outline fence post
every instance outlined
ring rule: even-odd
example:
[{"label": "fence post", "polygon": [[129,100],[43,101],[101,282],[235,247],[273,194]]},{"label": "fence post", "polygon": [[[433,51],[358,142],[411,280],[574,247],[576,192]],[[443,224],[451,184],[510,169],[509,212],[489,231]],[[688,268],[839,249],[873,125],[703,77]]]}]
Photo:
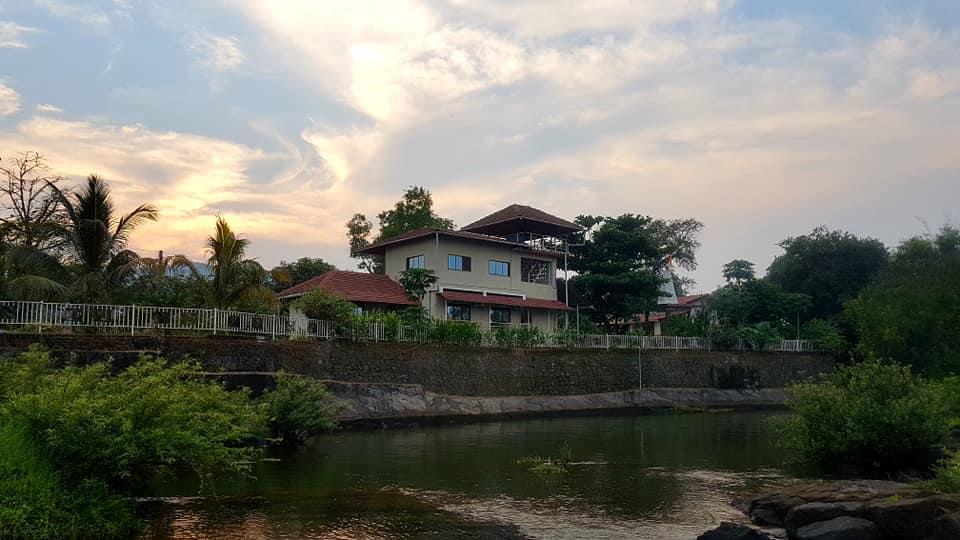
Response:
[{"label": "fence post", "polygon": [[130,327],[131,337],[133,337],[135,332],[136,310],[136,305],[134,304],[131,308],[131,314]]},{"label": "fence post", "polygon": [[214,320],[213,325],[213,334],[216,335],[218,330],[218,309],[214,307],[213,312],[213,316]]},{"label": "fence post", "polygon": [[38,319],[39,319],[38,330],[38,334],[42,336],[43,320],[43,313],[44,311],[43,306],[44,302],[40,300],[39,309],[40,313]]}]

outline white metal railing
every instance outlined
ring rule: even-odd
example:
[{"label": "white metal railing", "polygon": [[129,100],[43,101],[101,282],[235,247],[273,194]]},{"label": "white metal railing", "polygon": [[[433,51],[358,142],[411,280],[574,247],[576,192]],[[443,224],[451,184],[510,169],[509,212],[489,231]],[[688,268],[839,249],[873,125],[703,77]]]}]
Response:
[{"label": "white metal railing", "polygon": [[[203,335],[233,334],[276,337],[429,343],[438,342],[481,346],[544,347],[600,349],[709,350],[713,348],[709,339],[697,337],[619,335],[579,335],[560,332],[551,334],[537,331],[528,325],[490,326],[467,322],[462,324],[477,328],[475,333],[467,332],[450,336],[438,336],[436,332],[441,326],[440,322],[416,325],[388,324],[381,322],[356,321],[350,324],[339,325],[330,321],[216,309],[4,301],[0,301],[0,329],[15,327],[21,332],[63,332],[87,329],[95,332],[124,333],[134,335],[139,331],[179,332]],[[783,340],[777,345],[765,349],[784,352],[811,352],[815,350],[814,343],[808,340]],[[497,329],[512,329],[529,332],[515,335],[498,333]],[[744,350],[746,345],[741,341],[733,349]]]}]

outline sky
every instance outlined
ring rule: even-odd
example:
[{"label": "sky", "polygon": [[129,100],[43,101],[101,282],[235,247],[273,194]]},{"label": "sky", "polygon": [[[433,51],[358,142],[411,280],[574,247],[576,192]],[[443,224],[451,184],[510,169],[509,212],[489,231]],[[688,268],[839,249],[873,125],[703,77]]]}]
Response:
[{"label": "sky", "polygon": [[218,212],[252,241],[249,254],[266,266],[304,256],[321,257],[342,268],[352,268],[343,224],[357,211],[371,216],[393,204],[409,184],[432,190],[437,212],[462,225],[511,203],[528,204],[563,217],[639,213],[661,218],[698,218],[705,224],[694,290],[710,290],[721,282],[721,265],[734,258],[751,259],[762,272],[779,252],[778,241],[824,225],[878,238],[889,244],[960,219],[960,3],[956,0],[903,1],[871,0],[421,0],[222,0],[0,0],[0,157],[30,150],[43,153],[54,170],[78,182],[92,172],[107,178],[122,210],[150,201],[160,209],[161,219],[136,231],[130,246],[141,252],[183,253],[200,260]]}]

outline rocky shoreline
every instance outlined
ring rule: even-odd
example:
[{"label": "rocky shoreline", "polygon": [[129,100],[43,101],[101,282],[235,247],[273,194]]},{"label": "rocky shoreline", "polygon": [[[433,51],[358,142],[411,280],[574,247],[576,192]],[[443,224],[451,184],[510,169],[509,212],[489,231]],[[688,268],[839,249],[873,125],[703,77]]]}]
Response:
[{"label": "rocky shoreline", "polygon": [[785,486],[774,492],[736,501],[732,504],[744,513],[753,525],[724,522],[721,526],[698,537],[698,540],[763,540],[787,538],[793,540],[960,540],[960,496],[942,494],[914,485],[884,481],[841,481],[810,484],[797,484]]}]

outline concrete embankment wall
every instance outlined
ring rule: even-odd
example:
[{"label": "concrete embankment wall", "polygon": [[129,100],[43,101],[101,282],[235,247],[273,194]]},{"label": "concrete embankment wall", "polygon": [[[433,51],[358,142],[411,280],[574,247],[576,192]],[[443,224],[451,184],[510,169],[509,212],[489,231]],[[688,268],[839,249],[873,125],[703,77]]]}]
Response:
[{"label": "concrete embankment wall", "polygon": [[144,351],[176,359],[191,357],[201,362],[208,371],[251,372],[271,372],[282,370],[328,380],[358,383],[418,384],[427,392],[461,396],[549,396],[597,394],[647,388],[694,388],[739,389],[781,388],[791,383],[833,369],[833,359],[825,355],[793,353],[673,351],[599,350],[570,350],[467,348],[410,344],[263,340],[229,337],[216,338],[91,336],[36,336],[7,334],[0,337],[0,349],[20,350],[38,341],[62,357],[72,355],[82,363],[113,357],[118,366],[131,362]]},{"label": "concrete embankment wall", "polygon": [[58,358],[83,364],[112,358],[117,367],[127,366],[145,352],[173,359],[192,358],[231,383],[259,389],[273,385],[273,374],[280,370],[324,380],[332,392],[345,406],[340,419],[351,422],[410,421],[583,413],[587,411],[638,410],[679,407],[729,408],[782,406],[785,400],[783,386],[834,369],[833,358],[821,354],[682,351],[576,350],[474,349],[433,345],[265,340],[229,337],[36,336],[9,334],[0,336],[0,352],[15,353],[37,342],[52,350]]}]

